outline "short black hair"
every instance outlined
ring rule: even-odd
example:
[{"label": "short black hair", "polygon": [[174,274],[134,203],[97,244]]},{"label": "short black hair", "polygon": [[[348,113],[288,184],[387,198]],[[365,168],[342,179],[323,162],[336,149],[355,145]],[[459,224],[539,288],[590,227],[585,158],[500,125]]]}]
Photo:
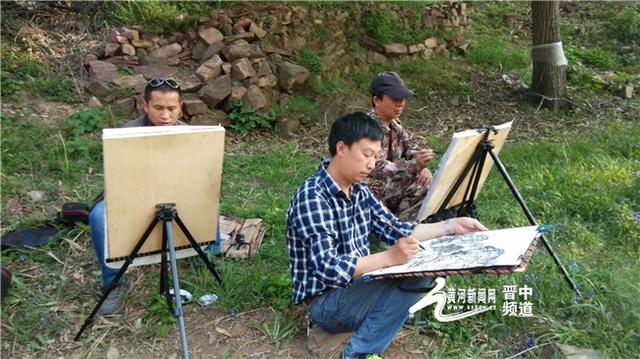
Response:
[{"label": "short black hair", "polygon": [[367,138],[376,141],[381,141],[383,135],[383,131],[379,124],[367,114],[362,112],[354,112],[340,117],[333,123],[328,138],[329,151],[332,157],[336,155],[336,146],[339,141],[343,141],[349,147],[354,143],[363,138]]},{"label": "short black hair", "polygon": [[373,93],[371,99],[372,108],[376,109],[375,108],[375,104],[373,98],[376,97],[382,100],[384,95],[385,95],[384,92],[380,91],[377,93]]},{"label": "short black hair", "polygon": [[151,98],[151,96],[152,92],[156,91],[161,92],[174,92],[178,93],[180,101],[181,99],[181,92],[179,88],[174,88],[165,83],[157,87],[152,87],[149,83],[145,86],[144,93],[144,99],[147,103]]}]

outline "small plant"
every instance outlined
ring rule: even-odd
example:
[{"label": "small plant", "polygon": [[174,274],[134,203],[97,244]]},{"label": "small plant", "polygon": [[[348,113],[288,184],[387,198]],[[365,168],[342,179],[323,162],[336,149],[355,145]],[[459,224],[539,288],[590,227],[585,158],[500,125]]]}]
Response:
[{"label": "small plant", "polygon": [[90,108],[75,113],[70,116],[67,124],[69,129],[74,137],[78,137],[84,134],[92,133],[105,127],[107,116],[106,112],[102,109]]},{"label": "small plant", "polygon": [[142,320],[151,325],[142,335],[144,337],[156,336],[160,337],[165,335],[171,331],[173,324],[177,321],[173,313],[169,312],[166,299],[163,295],[157,293],[151,297],[145,307],[149,309],[142,315]]},{"label": "small plant", "polygon": [[301,48],[297,55],[298,62],[308,70],[309,70],[311,74],[317,74],[322,72],[324,68],[320,54],[314,50],[309,48]]},{"label": "small plant", "polygon": [[278,350],[279,350],[283,342],[287,339],[292,337],[296,334],[297,330],[296,326],[296,322],[279,313],[277,313],[273,321],[269,322],[265,322],[260,329],[276,346]]},{"label": "small plant", "polygon": [[231,110],[229,113],[229,119],[233,122],[232,127],[235,130],[242,133],[248,132],[257,128],[265,128],[270,129],[273,127],[276,117],[274,111],[269,111],[265,113],[261,113],[251,108],[243,107],[242,102],[237,102],[231,105]]},{"label": "small plant", "polygon": [[628,7],[623,11],[618,13],[611,21],[610,28],[615,38],[624,43],[628,43],[634,41],[640,41],[640,9],[633,7]]}]

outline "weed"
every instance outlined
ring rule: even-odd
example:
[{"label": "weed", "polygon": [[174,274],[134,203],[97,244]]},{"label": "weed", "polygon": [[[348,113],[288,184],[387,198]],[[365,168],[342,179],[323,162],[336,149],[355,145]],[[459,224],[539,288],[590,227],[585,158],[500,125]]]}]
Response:
[{"label": "weed", "polygon": [[150,1],[140,1],[129,0],[125,1],[111,1],[105,4],[106,8],[105,12],[107,22],[113,25],[120,26],[141,25],[146,31],[158,33],[169,33],[183,30],[195,20],[208,15],[212,7],[210,4],[203,2],[188,2],[184,1],[166,2],[154,0]]},{"label": "weed", "polygon": [[466,58],[473,63],[488,66],[494,69],[497,68],[508,70],[526,68],[529,64],[529,59],[526,49],[489,36],[481,36],[476,41],[472,41],[467,51]]},{"label": "weed", "polygon": [[281,314],[277,313],[273,321],[269,322],[265,322],[259,329],[275,344],[278,350],[279,350],[283,342],[287,339],[292,337],[296,334],[297,330],[296,326],[296,322],[292,320]]},{"label": "weed", "polygon": [[275,119],[275,114],[272,110],[265,113],[259,112],[251,108],[243,107],[242,102],[237,102],[231,105],[231,109],[229,113],[229,118],[232,122],[232,128],[239,132],[248,132],[254,129],[261,128],[271,129],[273,127]]},{"label": "weed", "polygon": [[314,50],[306,47],[299,49],[297,56],[297,61],[308,70],[309,70],[311,74],[318,74],[322,72],[324,67],[323,66],[322,59],[320,54]]},{"label": "weed", "polygon": [[640,41],[640,23],[639,19],[640,15],[640,9],[636,7],[627,7],[622,11],[617,13],[613,18],[609,26],[611,31],[616,39],[623,43],[629,43],[635,41]]},{"label": "weed", "polygon": [[614,53],[605,50],[601,48],[596,48],[586,49],[568,46],[566,50],[566,54],[568,59],[574,62],[592,66],[601,69],[609,69],[618,65]]}]

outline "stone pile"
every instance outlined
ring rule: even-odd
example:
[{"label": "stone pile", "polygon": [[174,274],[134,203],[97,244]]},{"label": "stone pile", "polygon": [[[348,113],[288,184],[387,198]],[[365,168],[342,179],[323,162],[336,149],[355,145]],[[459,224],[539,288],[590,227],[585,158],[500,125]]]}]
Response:
[{"label": "stone pile", "polygon": [[377,56],[382,55],[388,58],[404,56],[421,56],[426,59],[432,58],[435,54],[440,53],[448,55],[450,51],[455,50],[464,53],[469,45],[470,41],[464,38],[462,34],[469,24],[469,20],[466,14],[466,4],[456,3],[441,3],[431,5],[424,8],[423,12],[422,21],[425,27],[435,27],[455,29],[456,34],[447,39],[443,42],[434,37],[426,38],[423,42],[414,44],[392,43],[384,45],[369,37],[365,36],[361,39],[362,44],[377,54]]},{"label": "stone pile", "polygon": [[[209,16],[199,19],[198,26],[183,33],[176,33],[163,37],[145,32],[139,27],[119,27],[109,32],[103,45],[85,56],[84,63],[89,75],[89,80],[86,86],[88,92],[103,102],[111,103],[119,114],[130,117],[142,113],[142,93],[147,82],[153,78],[172,78],[178,81],[184,93],[184,114],[191,124],[207,124],[228,123],[226,113],[234,102],[241,101],[244,106],[257,110],[265,109],[270,101],[276,101],[281,93],[290,93],[294,87],[301,85],[307,80],[309,73],[305,68],[288,60],[293,51],[276,47],[262,41],[267,35],[262,22],[242,13],[236,14],[213,10]],[[282,34],[275,34],[279,41]]]}]

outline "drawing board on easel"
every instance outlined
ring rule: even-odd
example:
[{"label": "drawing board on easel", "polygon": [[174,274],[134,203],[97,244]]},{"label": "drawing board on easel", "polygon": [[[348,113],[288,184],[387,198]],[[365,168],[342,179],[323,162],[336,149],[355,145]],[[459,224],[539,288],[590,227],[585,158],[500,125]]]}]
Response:
[{"label": "drawing board on easel", "polygon": [[[471,170],[465,174],[465,169],[476,153],[481,142],[486,139],[493,143],[495,153],[498,154],[502,148],[510,131],[513,121],[492,127],[492,130],[482,129],[475,129],[454,133],[450,144],[440,162],[432,183],[423,201],[417,217],[417,222],[422,222],[429,216],[436,213],[443,205],[459,178],[464,175],[465,177],[457,188],[444,208],[448,209],[462,203],[465,199],[467,189],[474,179]],[[493,164],[492,158],[486,158],[481,171],[472,201],[477,198]]]}]

